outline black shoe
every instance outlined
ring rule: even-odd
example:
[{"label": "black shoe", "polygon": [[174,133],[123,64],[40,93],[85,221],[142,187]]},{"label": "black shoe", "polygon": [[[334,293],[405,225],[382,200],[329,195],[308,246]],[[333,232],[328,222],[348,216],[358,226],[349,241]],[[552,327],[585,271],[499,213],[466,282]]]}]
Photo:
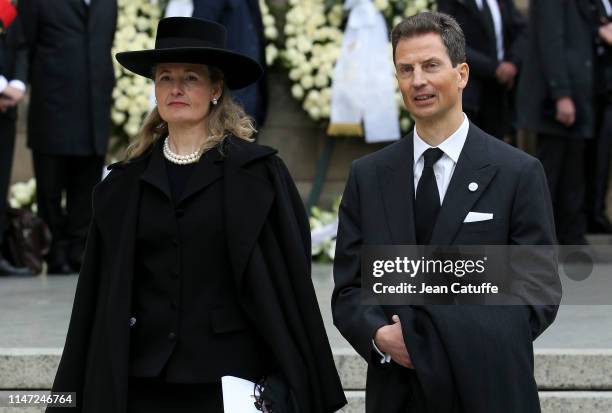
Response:
[{"label": "black shoe", "polygon": [[601,234],[612,234],[612,224],[606,216],[602,214],[598,214],[590,220],[588,228],[590,233]]},{"label": "black shoe", "polygon": [[68,262],[54,262],[56,263],[49,264],[48,267],[47,271],[47,275],[61,275],[76,274],[76,271],[72,268]]},{"label": "black shoe", "polygon": [[18,267],[14,266],[9,262],[2,256],[0,254],[0,275],[26,276],[30,276],[35,275],[33,271],[26,267]]}]

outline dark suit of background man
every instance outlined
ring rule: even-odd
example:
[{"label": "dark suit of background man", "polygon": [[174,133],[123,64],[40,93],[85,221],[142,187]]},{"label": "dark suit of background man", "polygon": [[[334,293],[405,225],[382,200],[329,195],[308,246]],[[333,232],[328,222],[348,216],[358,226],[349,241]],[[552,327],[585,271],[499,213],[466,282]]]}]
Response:
[{"label": "dark suit of background man", "polygon": [[438,11],[452,15],[462,27],[466,40],[467,61],[470,66],[470,81],[463,94],[463,107],[470,120],[488,133],[498,138],[503,138],[510,130],[512,114],[510,102],[511,92],[514,88],[515,80],[520,64],[520,48],[524,41],[525,21],[516,8],[513,0],[438,0]]},{"label": "dark suit of background man", "polygon": [[[416,122],[414,131],[398,142],[353,163],[341,204],[334,270],[335,287],[332,299],[333,321],[342,334],[367,362],[366,411],[373,413],[426,412],[443,413],[540,412],[537,388],[533,375],[533,340],[554,320],[558,306],[393,306],[361,305],[360,248],[369,245],[533,245],[554,243],[554,228],[550,198],[543,169],[538,160],[482,131],[463,115],[461,94],[468,80],[468,67],[465,61],[465,45],[460,27],[450,16],[439,13],[421,13],[403,20],[392,32],[396,73],[405,104]],[[557,273],[547,279],[533,280],[536,291],[546,283],[557,288],[559,284]],[[475,222],[465,222],[469,212],[490,213],[491,217]],[[559,295],[557,289],[550,294],[551,303],[557,302]],[[442,29],[454,40],[443,44]],[[553,268],[554,259],[546,259],[548,268]]]},{"label": "dark suit of background man", "polygon": [[596,101],[595,105],[596,121],[596,138],[589,146],[589,152],[587,156],[589,166],[588,170],[587,205],[590,232],[601,233],[612,233],[612,224],[606,214],[606,198],[608,190],[610,175],[610,152],[612,148],[612,0],[591,0],[593,11],[592,26],[596,32],[595,37],[595,79]]},{"label": "dark suit of background man", "polygon": [[537,154],[545,169],[552,197],[558,239],[560,244],[575,245],[586,243],[585,180],[585,149],[587,140],[594,137],[595,124],[594,99],[594,28],[592,22],[590,0],[531,0],[525,63],[519,81],[517,97],[518,126],[537,133],[538,147]]},{"label": "dark suit of background man", "polygon": [[[16,129],[17,104],[23,97],[26,88],[25,83],[27,75],[27,53],[18,18],[9,22],[1,21],[0,34],[0,142],[1,146],[0,153],[0,252],[2,246],[3,236],[8,224],[6,215],[7,203],[7,193],[11,175]],[[0,253],[0,275],[7,275],[12,274],[25,275],[30,273],[29,269],[13,267]]]},{"label": "dark suit of background man", "polygon": [[[79,270],[88,224],[91,217],[91,190],[100,180],[110,132],[110,118],[111,96],[114,80],[111,50],[116,25],[117,7],[115,0],[64,0],[60,1],[20,0],[19,7],[30,54],[30,75],[31,93],[28,118],[28,145],[32,149],[39,213],[49,226],[54,238],[48,258],[49,273],[69,273]],[[63,193],[67,199],[65,211],[61,204]]]},{"label": "dark suit of background man", "polygon": [[247,114],[255,119],[257,128],[261,128],[265,120],[267,109],[267,99],[265,47],[262,18],[258,0],[193,0],[193,16],[218,22],[226,27],[228,32],[227,43],[228,48],[235,51],[246,55],[257,61],[264,69],[264,74],[258,82],[246,88],[232,91],[232,95],[244,108]]}]

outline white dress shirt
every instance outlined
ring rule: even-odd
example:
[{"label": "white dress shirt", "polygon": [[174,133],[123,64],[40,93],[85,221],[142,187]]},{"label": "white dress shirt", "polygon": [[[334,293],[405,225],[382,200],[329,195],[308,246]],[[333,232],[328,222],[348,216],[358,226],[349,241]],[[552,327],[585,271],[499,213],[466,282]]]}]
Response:
[{"label": "white dress shirt", "polygon": [[482,11],[483,7],[483,1],[487,1],[492,17],[494,25],[494,29],[496,38],[497,56],[498,60],[501,61],[503,60],[505,51],[504,50],[503,40],[502,21],[499,5],[497,0],[476,0],[478,8]]},{"label": "white dress shirt", "polygon": [[611,0],[601,0],[607,16],[612,16],[612,5],[610,1]]},{"label": "white dress shirt", "polygon": [[[444,153],[440,159],[434,164],[433,168],[436,179],[441,205],[442,203],[461,152],[466,140],[469,127],[469,122],[467,117],[464,113],[464,120],[458,129],[441,143],[438,147]],[[423,140],[418,134],[415,126],[413,135],[414,157],[414,185],[415,197],[417,188],[424,166],[424,160],[423,155],[426,150],[432,147]]]},{"label": "white dress shirt", "polygon": [[[469,129],[469,120],[464,113],[464,119],[459,128],[441,143],[436,147],[443,151],[442,157],[435,163],[433,167],[440,198],[440,202],[442,203],[460,155],[466,140]],[[420,138],[415,125],[413,133],[414,161],[414,188],[416,197],[416,191],[424,166],[424,160],[423,155],[426,150],[432,147]],[[372,341],[373,348],[381,357],[380,364],[390,363],[391,357],[389,354],[383,353],[378,349],[373,339]]]}]

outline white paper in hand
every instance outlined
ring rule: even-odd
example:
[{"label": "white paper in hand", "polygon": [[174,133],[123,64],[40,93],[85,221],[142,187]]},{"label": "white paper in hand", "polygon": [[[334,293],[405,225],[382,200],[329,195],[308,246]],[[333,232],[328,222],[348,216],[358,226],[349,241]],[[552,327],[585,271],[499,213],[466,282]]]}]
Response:
[{"label": "white paper in hand", "polygon": [[225,413],[262,413],[254,407],[255,400],[253,396],[254,392],[254,383],[250,381],[236,377],[230,376],[222,376],[222,387],[224,410]]}]

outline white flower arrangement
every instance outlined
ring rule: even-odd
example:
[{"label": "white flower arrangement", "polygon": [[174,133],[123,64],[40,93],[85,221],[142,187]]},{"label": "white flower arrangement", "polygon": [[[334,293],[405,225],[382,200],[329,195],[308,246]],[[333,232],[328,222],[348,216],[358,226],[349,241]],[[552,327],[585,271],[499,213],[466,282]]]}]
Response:
[{"label": "white flower arrangement", "polygon": [[266,43],[265,53],[267,66],[272,66],[277,60],[279,56],[279,51],[277,43],[279,39],[279,34],[276,23],[276,19],[270,10],[270,8],[265,0],[259,0],[260,9],[263,22],[264,36]]},{"label": "white flower arrangement", "polygon": [[336,243],[336,236],[338,220],[338,212],[340,201],[339,197],[334,203],[331,211],[323,210],[315,206],[311,210],[311,215],[309,219],[313,243],[311,255],[314,261],[321,262],[331,262],[334,260]]},{"label": "white flower arrangement", "polygon": [[36,182],[33,177],[26,182],[18,182],[12,185],[9,190],[9,205],[13,208],[21,209],[21,208],[30,210],[35,213],[37,212],[36,195]]},{"label": "white flower arrangement", "polygon": [[[125,70],[114,58],[114,63],[116,82],[112,95],[114,103],[111,109],[111,117],[115,130],[115,135],[127,142],[137,134],[144,119],[150,110],[149,97],[151,93],[152,83],[142,77]],[[162,15],[162,8],[156,0],[118,0],[118,12],[117,27],[112,52],[113,56],[118,52],[153,48],[157,24]]]},{"label": "white flower arrangement", "polygon": [[[332,77],[334,65],[340,54],[343,36],[343,23],[348,15],[343,7],[344,0],[290,0],[284,28],[285,40],[283,49],[280,53],[281,60],[289,72],[289,77],[292,83],[291,93],[293,97],[301,102],[303,108],[314,121],[328,121],[330,114]],[[434,8],[435,0],[373,0],[374,4],[385,16],[389,30],[405,17]],[[406,131],[412,126],[412,121],[404,106],[400,92],[397,89],[396,98],[398,105],[401,109],[400,124],[402,130]],[[389,58],[392,59],[391,47],[389,44]]]}]

